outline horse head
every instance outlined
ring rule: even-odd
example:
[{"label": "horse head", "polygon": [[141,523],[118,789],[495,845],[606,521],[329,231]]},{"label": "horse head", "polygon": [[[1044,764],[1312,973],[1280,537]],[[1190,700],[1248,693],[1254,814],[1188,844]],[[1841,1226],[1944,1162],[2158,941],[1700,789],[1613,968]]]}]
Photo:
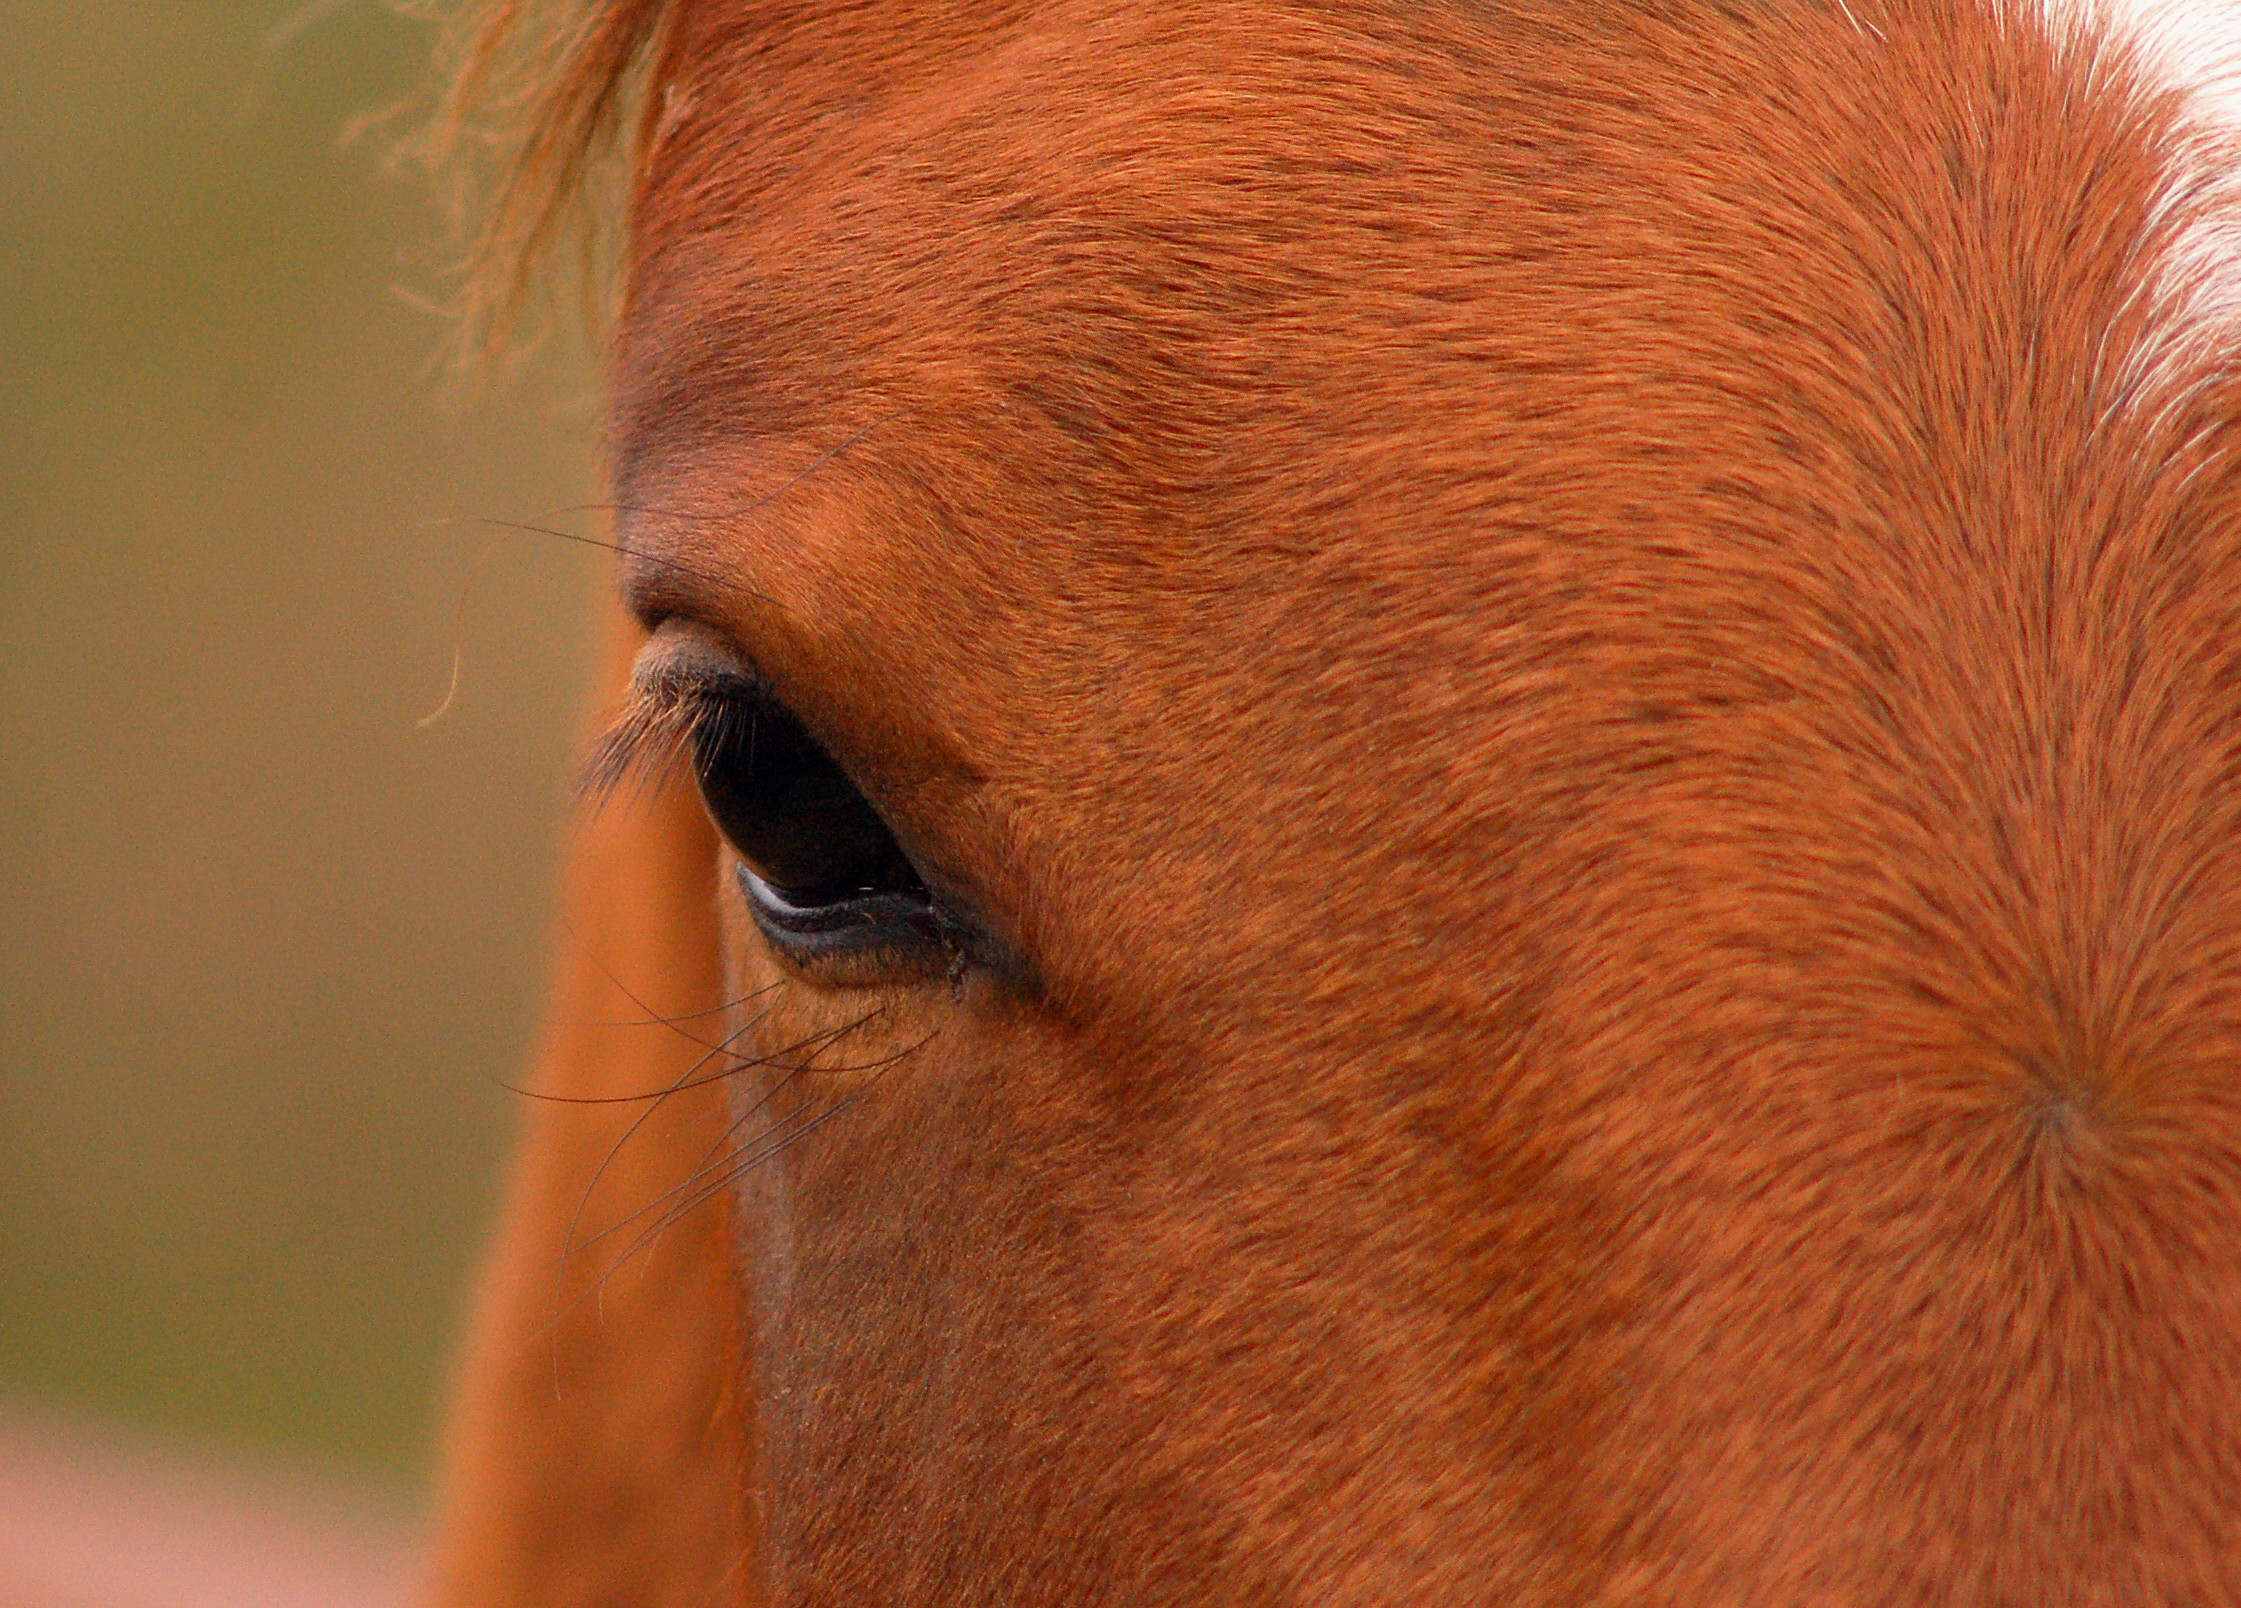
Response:
[{"label": "horse head", "polygon": [[618,1305],[571,1332],[571,1390],[549,1389],[544,1270],[605,1146],[545,1134],[531,1151],[469,1387],[446,1600],[946,1604],[2207,1603],[2241,1591],[2241,481],[2231,365],[2235,195],[2212,67],[2231,20],[1989,0],[1503,0],[1497,4],[673,4],[614,6],[568,82],[579,132],[621,62],[641,62],[628,269],[611,370],[616,537],[637,655],[602,770],[678,756],[699,783],[601,830],[578,900],[665,1011],[711,1011],[616,1071],[573,1040],[553,1052],[577,1091],[692,1090],[633,1144],[677,1161],[670,1204],[710,1203]]}]

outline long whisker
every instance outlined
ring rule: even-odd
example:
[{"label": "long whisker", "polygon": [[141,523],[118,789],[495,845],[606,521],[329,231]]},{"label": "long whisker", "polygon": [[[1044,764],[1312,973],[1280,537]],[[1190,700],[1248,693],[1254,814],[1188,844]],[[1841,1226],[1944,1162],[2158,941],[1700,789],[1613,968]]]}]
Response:
[{"label": "long whisker", "polygon": [[[740,1158],[664,1218],[641,1233],[618,1256],[614,1265],[600,1278],[600,1292],[619,1269],[667,1229],[732,1186],[748,1172],[772,1159],[862,1100],[862,1094],[847,1097],[777,1141]],[[806,1105],[788,1115],[787,1122],[807,1109]],[[768,1132],[776,1133],[783,1123]]]},{"label": "long whisker", "polygon": [[672,1095],[689,1086],[688,1080],[714,1057],[727,1051],[730,1044],[750,1031],[762,1019],[758,1016],[749,1019],[723,1041],[688,1067],[672,1085],[644,1107],[609,1148],[585,1185],[564,1233],[559,1262],[563,1268],[572,1254],[583,1216],[593,1195],[622,1150]]},{"label": "long whisker", "polygon": [[[804,1049],[807,1057],[795,1065],[785,1068],[777,1083],[749,1108],[738,1116],[710,1152],[722,1145],[736,1128],[748,1121],[790,1083],[810,1068],[810,1059],[821,1049],[855,1027],[861,1022],[814,1036],[770,1057],[752,1060],[742,1057],[742,1064],[722,1074],[728,1077],[752,1067],[778,1065],[780,1056]],[[619,1151],[658,1108],[658,1103],[639,1115],[612,1148],[588,1184],[564,1240],[563,1259],[590,1247],[643,1214],[650,1207],[642,1206],[607,1228],[578,1242],[575,1232],[591,1195]],[[664,1091],[661,1098],[665,1100],[672,1094],[703,1085],[710,1080],[700,1080],[694,1083],[681,1084]],[[760,1021],[757,1017],[739,1029],[742,1035]]]},{"label": "long whisker", "polygon": [[505,520],[494,516],[475,516],[477,523],[519,533],[541,535],[610,552],[620,556],[642,559],[662,565],[714,588],[777,607],[776,599],[729,578],[709,573],[669,556],[629,545],[533,522]]},{"label": "long whisker", "polygon": [[[763,1018],[754,1016],[686,1068],[669,1088],[656,1094],[605,1153],[579,1198],[563,1234],[563,1245],[556,1264],[555,1305],[546,1330],[553,1339],[552,1366],[556,1400],[561,1390],[558,1331],[561,1320],[581,1302],[560,1302],[561,1278],[571,1257],[583,1215],[599,1185],[623,1149],[671,1095],[690,1085],[694,1074],[716,1055],[728,1052],[728,1046],[749,1031]],[[751,1063],[744,1057],[733,1057],[742,1064],[726,1071],[727,1076]]]},{"label": "long whisker", "polygon": [[646,505],[611,501],[582,503],[553,508],[538,516],[541,520],[572,513],[601,512],[651,516],[682,523],[728,522],[757,512],[845,454],[879,427],[902,415],[900,409],[873,418],[774,488],[741,507],[710,513],[692,513]]},{"label": "long whisker", "polygon": [[[643,1017],[624,1019],[577,1019],[566,1022],[567,1026],[591,1029],[613,1029],[650,1026],[676,1027],[680,1024],[722,1015],[781,986],[777,982],[743,995],[697,1011],[683,1012],[667,1016],[651,1013]],[[706,1044],[706,1040],[690,1039],[695,1043]]]},{"label": "long whisker", "polygon": [[467,575],[462,579],[454,610],[452,652],[446,690],[436,707],[416,721],[416,725],[423,730],[431,728],[443,720],[456,705],[463,677],[465,626],[467,610],[472,591],[486,570],[492,550],[492,537],[486,531]]},{"label": "long whisker", "polygon": [[[711,1164],[724,1165],[713,1160],[740,1130],[769,1105],[797,1079],[810,1072],[832,1075],[883,1071],[928,1042],[925,1038],[876,1061],[846,1066],[818,1067],[809,1058],[789,1068],[762,1096],[739,1113],[714,1143],[706,1148],[684,1180],[606,1228],[575,1243],[570,1254],[582,1253],[695,1185],[708,1174]],[[807,1107],[807,1103],[764,1129],[764,1139],[784,1126]],[[835,1032],[833,1040],[864,1025],[868,1017]]]},{"label": "long whisker", "polygon": [[712,574],[666,554],[648,551],[644,548],[560,529],[543,521],[555,515],[584,511],[599,511],[649,515],[686,522],[732,521],[755,514],[839,458],[881,426],[899,416],[899,410],[870,420],[777,486],[737,509],[700,515],[622,503],[585,503],[556,509],[534,521],[510,521],[484,515],[478,523],[526,534],[539,534],[659,564],[702,583],[736,595],[776,606],[776,600],[729,577]]},{"label": "long whisker", "polygon": [[574,922],[563,911],[562,926],[569,936],[577,941],[580,950],[606,980],[632,1004],[647,1014],[643,1023],[589,1023],[580,1025],[599,1026],[665,1025],[687,1041],[707,1050],[715,1047],[710,1041],[683,1029],[682,1022],[720,1014],[768,993],[780,986],[775,982],[742,996],[737,1000],[701,1011],[675,1017],[664,1017],[635,991],[585,943]]},{"label": "long whisker", "polygon": [[[730,1125],[717,1144],[710,1147],[685,1179],[622,1220],[574,1247],[579,1252],[667,1204],[657,1220],[646,1226],[618,1253],[591,1289],[556,1310],[552,1321],[555,1331],[561,1318],[591,1299],[603,1309],[606,1287],[616,1273],[663,1233],[752,1171],[863,1099],[863,1092],[848,1096],[803,1122],[816,1101],[807,1099],[768,1124],[754,1140],[739,1146],[719,1160],[715,1155],[738,1129],[794,1078],[809,1071],[829,1073],[845,1070],[885,1071],[930,1041],[930,1035],[879,1060],[854,1069],[815,1067],[809,1058],[789,1069],[784,1079]],[[834,1039],[859,1027],[870,1018],[861,1018],[827,1036]]]},{"label": "long whisker", "polygon": [[[768,1057],[754,1058],[739,1056],[729,1047],[762,1021],[762,1015],[752,1017],[696,1061],[640,1111],[607,1152],[584,1188],[564,1234],[560,1260],[563,1265],[574,1253],[582,1218],[595,1191],[625,1146],[673,1095],[735,1075],[754,1066],[775,1064],[781,1057],[803,1052],[811,1056],[869,1018],[802,1039]],[[736,1064],[711,1077],[696,1079],[695,1074],[718,1055],[730,1055]],[[572,1103],[593,1104],[614,1102],[589,1097]]]}]

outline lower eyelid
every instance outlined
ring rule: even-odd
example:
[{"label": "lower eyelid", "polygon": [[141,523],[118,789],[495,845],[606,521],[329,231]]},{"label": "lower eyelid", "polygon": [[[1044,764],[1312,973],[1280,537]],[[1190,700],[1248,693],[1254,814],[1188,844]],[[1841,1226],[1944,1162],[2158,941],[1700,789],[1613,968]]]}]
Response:
[{"label": "lower eyelid", "polygon": [[735,870],[751,915],[767,939],[791,960],[813,964],[824,959],[868,958],[882,952],[919,958],[908,970],[928,970],[957,952],[949,936],[950,923],[927,901],[897,894],[877,894],[839,904],[806,908],[794,906],[743,862]]}]

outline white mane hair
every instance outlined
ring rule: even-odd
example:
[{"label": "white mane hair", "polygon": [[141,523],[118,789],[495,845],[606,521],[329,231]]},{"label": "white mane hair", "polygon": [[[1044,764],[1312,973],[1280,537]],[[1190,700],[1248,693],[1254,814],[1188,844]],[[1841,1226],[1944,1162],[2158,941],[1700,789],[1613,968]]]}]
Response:
[{"label": "white mane hair", "polygon": [[2089,83],[2166,102],[2173,119],[2165,153],[2166,178],[2147,232],[2160,251],[2142,278],[2140,293],[2153,299],[2152,334],[2125,359],[2114,389],[2120,405],[2172,410],[2230,369],[2241,354],[2241,0],[2017,0],[2032,24],[2043,28],[2059,50],[2083,67]]}]

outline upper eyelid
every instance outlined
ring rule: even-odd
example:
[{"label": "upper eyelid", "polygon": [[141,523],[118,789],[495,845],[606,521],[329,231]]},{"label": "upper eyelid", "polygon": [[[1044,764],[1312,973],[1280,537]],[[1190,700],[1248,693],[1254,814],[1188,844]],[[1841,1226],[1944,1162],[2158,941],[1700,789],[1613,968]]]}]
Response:
[{"label": "upper eyelid", "polygon": [[694,610],[671,606],[645,616],[647,638],[632,667],[633,683],[664,674],[682,675],[692,670],[712,679],[749,681],[765,691],[769,685],[753,651],[717,621]]},{"label": "upper eyelid", "polygon": [[632,666],[629,696],[659,701],[711,695],[777,702],[771,683],[746,652],[710,628],[682,616],[671,616],[659,624]]}]

